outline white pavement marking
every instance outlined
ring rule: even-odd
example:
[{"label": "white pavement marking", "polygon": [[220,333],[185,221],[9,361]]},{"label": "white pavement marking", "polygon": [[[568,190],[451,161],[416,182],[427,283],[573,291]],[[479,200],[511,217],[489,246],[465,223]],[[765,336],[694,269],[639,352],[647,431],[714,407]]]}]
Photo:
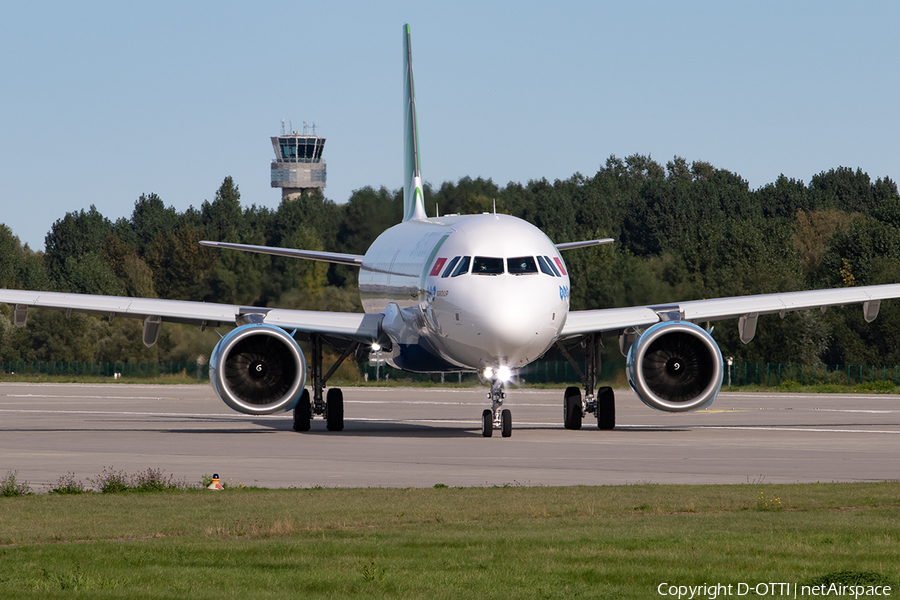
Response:
[{"label": "white pavement marking", "polygon": [[[810,427],[805,428],[801,427],[710,425],[673,425],[669,424],[649,425],[638,425],[616,424],[616,430],[650,430],[665,429],[694,430],[698,429],[789,432],[824,433],[896,434],[900,434],[900,430],[877,430]],[[105,415],[118,416],[190,417],[243,420],[251,419],[290,419],[289,413],[281,413],[273,415],[251,415],[220,413],[177,413],[121,411],[58,410],[12,409],[0,409],[0,413],[53,414]],[[358,418],[345,418],[346,422],[430,423],[474,424],[479,425],[480,421],[449,419],[412,419],[390,418]],[[517,422],[517,426],[532,426],[557,427],[560,423],[552,422]],[[860,412],[899,412],[897,411],[856,411]]]},{"label": "white pavement marking", "polygon": [[147,397],[145,396],[116,396],[68,395],[27,394],[16,395],[14,394],[7,394],[2,396],[8,398],[36,398],[59,399],[104,399],[127,400],[164,400],[165,398],[158,396]]},{"label": "white pavement marking", "polygon": [[282,413],[277,415],[258,415],[201,413],[174,413],[152,412],[120,411],[101,411],[79,410],[47,410],[25,409],[0,409],[0,413],[26,413],[49,414],[73,414],[96,415],[135,416],[155,416],[180,417],[231,418],[241,420],[264,418],[287,418],[286,413]]},{"label": "white pavement marking", "polygon": [[769,427],[755,426],[708,425],[617,425],[616,428],[631,429],[639,430],[642,429],[677,429],[690,430],[701,429],[724,430],[765,431],[794,432],[835,433],[889,434],[900,434],[900,430],[876,430],[854,429],[844,429],[813,427],[804,428],[800,427],[781,427],[773,426]]}]

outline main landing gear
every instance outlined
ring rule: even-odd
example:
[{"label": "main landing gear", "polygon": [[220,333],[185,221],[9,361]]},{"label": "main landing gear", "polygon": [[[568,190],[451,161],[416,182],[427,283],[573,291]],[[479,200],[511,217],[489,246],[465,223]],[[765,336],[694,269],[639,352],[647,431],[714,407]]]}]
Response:
[{"label": "main landing gear", "polygon": [[503,382],[497,378],[491,379],[491,390],[487,397],[492,401],[492,408],[484,410],[482,414],[482,433],[483,437],[491,437],[494,429],[500,429],[502,437],[510,437],[512,425],[511,412],[509,409],[502,409],[503,400],[507,397],[505,393],[502,389]]},{"label": "main landing gear", "polygon": [[599,348],[601,344],[599,334],[593,333],[582,338],[581,344],[585,350],[585,370],[583,371],[571,355],[561,343],[557,342],[557,346],[581,378],[584,388],[584,398],[579,387],[568,387],[564,394],[564,428],[577,430],[581,428],[583,418],[589,413],[595,413],[598,428],[602,430],[612,430],[615,426],[615,402],[613,389],[609,387],[604,387],[594,390],[599,371],[600,361]]},{"label": "main landing gear", "polygon": [[321,334],[312,333],[309,337],[311,356],[310,372],[312,388],[312,398],[309,390],[304,388],[293,415],[293,430],[299,432],[305,432],[310,430],[312,418],[316,415],[323,416],[326,421],[326,428],[330,431],[342,431],[344,426],[344,414],[343,395],[340,388],[332,388],[327,390],[327,395],[323,394],[327,381],[336,371],[345,359],[355,352],[359,346],[359,342],[350,343],[338,360],[334,363],[326,374],[322,375],[322,346],[323,342]]}]

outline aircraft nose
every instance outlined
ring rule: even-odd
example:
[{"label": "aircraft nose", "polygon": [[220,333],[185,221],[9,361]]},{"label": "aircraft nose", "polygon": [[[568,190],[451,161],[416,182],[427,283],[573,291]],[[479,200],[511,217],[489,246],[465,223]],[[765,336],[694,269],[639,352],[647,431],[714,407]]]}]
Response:
[{"label": "aircraft nose", "polygon": [[495,356],[508,358],[510,366],[515,367],[522,363],[538,358],[550,345],[558,330],[554,327],[553,316],[553,307],[531,300],[502,304],[498,310],[492,311],[491,318],[482,321],[482,335],[486,337],[487,345]]},{"label": "aircraft nose", "polygon": [[541,326],[547,319],[541,314],[534,314],[534,310],[523,310],[521,306],[505,306],[502,311],[495,312],[490,320],[485,323],[484,334],[501,346],[512,347],[527,345],[536,337],[540,335]]}]

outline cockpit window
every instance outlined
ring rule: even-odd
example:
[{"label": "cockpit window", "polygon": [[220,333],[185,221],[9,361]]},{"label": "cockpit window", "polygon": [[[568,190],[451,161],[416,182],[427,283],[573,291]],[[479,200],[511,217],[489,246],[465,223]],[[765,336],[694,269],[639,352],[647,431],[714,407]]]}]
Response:
[{"label": "cockpit window", "polygon": [[509,258],[507,260],[507,269],[510,274],[518,275],[525,274],[537,273],[538,270],[535,261],[534,257],[528,256],[523,257]]},{"label": "cockpit window", "polygon": [[468,256],[463,256],[459,262],[456,268],[452,273],[452,277],[455,277],[466,274],[468,272],[471,258]]},{"label": "cockpit window", "polygon": [[545,256],[544,257],[544,258],[547,263],[550,267],[556,277],[561,277],[561,276],[555,265],[553,263],[549,257]]},{"label": "cockpit window", "polygon": [[540,266],[540,271],[552,277],[555,277],[559,275],[554,275],[549,263],[542,256],[538,256],[537,259]]},{"label": "cockpit window", "polygon": [[449,277],[457,263],[461,257],[457,256],[451,260],[441,276],[443,278]]},{"label": "cockpit window", "polygon": [[472,274],[491,275],[496,275],[504,273],[503,258],[488,257],[479,257],[475,256],[473,263]]}]

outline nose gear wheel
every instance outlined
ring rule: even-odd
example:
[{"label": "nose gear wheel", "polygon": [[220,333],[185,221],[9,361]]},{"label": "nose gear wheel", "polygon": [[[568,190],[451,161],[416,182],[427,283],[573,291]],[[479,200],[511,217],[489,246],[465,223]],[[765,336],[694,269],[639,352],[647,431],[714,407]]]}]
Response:
[{"label": "nose gear wheel", "polygon": [[491,382],[491,391],[486,396],[492,401],[492,408],[483,410],[482,417],[482,433],[483,437],[491,437],[494,429],[501,430],[501,437],[510,437],[512,432],[512,422],[511,411],[508,409],[502,409],[503,400],[507,397],[502,388],[503,382],[495,377]]}]

